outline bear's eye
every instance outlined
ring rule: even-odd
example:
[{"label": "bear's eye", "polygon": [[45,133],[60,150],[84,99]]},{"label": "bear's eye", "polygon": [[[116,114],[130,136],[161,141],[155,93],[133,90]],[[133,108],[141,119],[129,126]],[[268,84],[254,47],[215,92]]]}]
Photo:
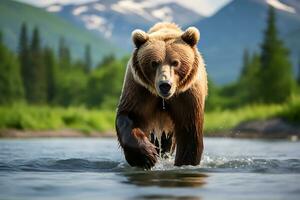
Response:
[{"label": "bear's eye", "polygon": [[176,67],[178,67],[180,63],[179,60],[174,60],[171,62],[171,66]]},{"label": "bear's eye", "polygon": [[152,61],[151,64],[153,68],[157,68],[160,64],[160,61]]}]

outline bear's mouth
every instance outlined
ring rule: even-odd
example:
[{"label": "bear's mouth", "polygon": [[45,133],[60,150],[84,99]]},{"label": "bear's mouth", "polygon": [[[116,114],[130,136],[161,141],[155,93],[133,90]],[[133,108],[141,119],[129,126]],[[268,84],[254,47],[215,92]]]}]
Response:
[{"label": "bear's mouth", "polygon": [[171,98],[173,95],[173,93],[163,94],[162,95],[159,91],[158,94],[158,96],[162,97],[161,98],[166,100]]},{"label": "bear's mouth", "polygon": [[171,97],[171,94],[169,93],[165,94],[161,93],[159,93],[159,97],[160,96],[165,99],[167,99]]}]

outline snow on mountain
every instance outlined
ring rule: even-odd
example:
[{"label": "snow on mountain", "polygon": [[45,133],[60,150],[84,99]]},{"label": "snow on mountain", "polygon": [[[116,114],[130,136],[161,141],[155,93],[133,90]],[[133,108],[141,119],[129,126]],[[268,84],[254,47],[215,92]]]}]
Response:
[{"label": "snow on mountain", "polygon": [[[232,0],[190,0],[186,1],[180,0],[139,0],[138,2],[143,4],[147,4],[156,5],[168,3],[176,3],[183,7],[187,9],[192,10],[202,16],[206,16],[207,17],[212,15]],[[85,3],[93,2],[97,2],[99,0],[46,0],[42,1],[36,0],[17,0],[15,1],[19,1],[30,4],[40,7],[46,7],[54,4],[69,5],[69,4],[76,5],[81,5]]]},{"label": "snow on mountain", "polygon": [[110,38],[112,34],[112,25],[108,23],[106,19],[97,15],[83,15],[81,19],[85,22],[85,24],[86,28],[90,30],[95,30],[101,32],[106,38]]},{"label": "snow on mountain", "polygon": [[99,4],[101,3],[97,3],[95,4],[94,5],[94,9],[95,9],[101,12],[101,11],[105,11],[106,8],[105,5]]},{"label": "snow on mountain", "polygon": [[295,9],[296,13],[300,14],[300,1],[298,0],[281,0],[279,1],[289,6],[289,7],[293,7],[291,8]]},{"label": "snow on mountain", "polygon": [[[110,1],[106,0],[99,0],[81,4],[54,4],[46,7],[46,10],[50,12],[56,12],[61,16],[63,11],[65,15],[67,11],[70,12],[74,15],[82,19],[81,15],[85,16],[92,13],[101,16],[106,16],[108,22],[110,17],[122,15],[122,17],[128,18],[135,17],[134,20],[138,21],[141,20],[140,18],[144,19],[146,23],[153,23],[159,21],[171,21],[178,20],[181,25],[189,24],[193,22],[198,20],[203,17],[197,13],[177,3],[171,2],[167,3],[163,3],[157,4],[153,4],[148,0],[144,1],[138,0],[114,0]],[[180,21],[180,18],[185,19]],[[186,19],[189,18],[189,20]]]},{"label": "snow on mountain", "polygon": [[74,24],[102,35],[120,45],[125,49],[131,49],[131,42],[129,39],[132,31],[137,28],[146,30],[156,22],[163,21],[175,22],[184,27],[204,17],[203,16],[175,2],[167,2],[163,1],[160,3],[154,3],[149,0],[100,0],[79,4],[56,4],[46,7],[46,11],[53,12]]},{"label": "snow on mountain", "polygon": [[158,19],[162,20],[163,21],[173,21],[173,19],[172,15],[173,15],[172,11],[169,7],[165,6],[165,7],[160,8],[152,11],[151,14]]},{"label": "snow on mountain", "polygon": [[130,0],[122,0],[124,1],[119,1],[116,3],[111,5],[111,10],[114,11],[119,12],[123,14],[127,14],[129,13],[134,14],[141,17],[145,18],[147,20],[151,21],[153,20],[153,16],[147,12],[146,11],[144,8],[146,7],[145,4],[137,2]]},{"label": "snow on mountain", "polygon": [[82,14],[82,13],[87,11],[88,9],[88,7],[86,6],[81,6],[76,8],[72,11],[73,15],[78,15]]},{"label": "snow on mountain", "polygon": [[62,7],[59,5],[54,5],[56,4],[52,5],[46,8],[47,11],[50,12],[57,12],[61,11]]},{"label": "snow on mountain", "polygon": [[277,9],[285,11],[292,13],[293,13],[297,12],[294,10],[296,9],[283,3],[277,0],[267,0],[266,2],[270,5]]}]

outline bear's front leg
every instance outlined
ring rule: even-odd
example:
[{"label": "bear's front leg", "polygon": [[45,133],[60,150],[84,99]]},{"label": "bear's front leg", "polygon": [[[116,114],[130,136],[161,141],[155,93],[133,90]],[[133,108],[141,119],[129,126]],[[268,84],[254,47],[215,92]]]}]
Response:
[{"label": "bear's front leg", "polygon": [[[175,165],[177,166],[188,165],[194,165],[194,166],[199,164],[201,159],[203,148],[203,142],[202,129],[197,129],[196,125],[192,125],[189,127],[179,127],[175,128],[176,134],[176,140],[177,144],[176,151]],[[193,122],[196,123],[200,123],[198,122]]]},{"label": "bear's front leg", "polygon": [[131,166],[135,166],[140,167],[145,169],[149,169],[154,166],[157,161],[157,156],[158,156],[156,148],[149,140],[143,131],[139,128],[133,126],[134,122],[126,115],[118,115],[116,119],[116,128],[119,142],[124,151],[125,157],[127,161]]},{"label": "bear's front leg", "polygon": [[190,165],[198,165],[200,162],[203,150],[203,134],[204,112],[204,99],[201,99],[201,95],[197,95],[196,90],[190,90],[177,96],[178,97],[170,102],[170,107],[171,115],[173,118],[175,126],[176,149],[175,166]]}]

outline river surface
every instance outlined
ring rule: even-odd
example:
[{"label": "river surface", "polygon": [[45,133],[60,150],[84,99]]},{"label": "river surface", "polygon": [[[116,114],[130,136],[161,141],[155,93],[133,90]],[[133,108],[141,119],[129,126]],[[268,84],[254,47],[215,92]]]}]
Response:
[{"label": "river surface", "polygon": [[300,200],[300,142],[292,142],[285,140],[258,140],[211,138],[205,138],[205,152],[200,166],[192,167],[193,166],[173,167],[174,158],[162,160],[150,171],[146,171],[128,166],[117,143],[115,138],[110,139],[102,138],[78,139],[0,139],[0,200],[7,200],[17,199],[21,200],[48,199],[59,200],[78,199],[82,200],[123,199],[191,199],[195,200],[202,199],[214,200],[235,199],[267,199],[274,200],[279,199]]}]

